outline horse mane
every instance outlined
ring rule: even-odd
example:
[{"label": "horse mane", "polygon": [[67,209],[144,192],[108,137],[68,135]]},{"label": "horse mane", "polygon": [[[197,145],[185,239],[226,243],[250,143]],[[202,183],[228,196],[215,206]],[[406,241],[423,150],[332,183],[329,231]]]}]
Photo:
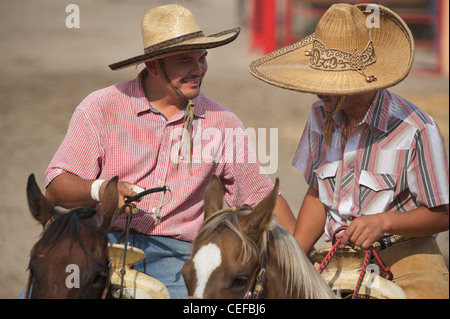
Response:
[{"label": "horse mane", "polygon": [[286,286],[285,291],[288,296],[296,296],[307,299],[324,299],[337,298],[317,270],[313,266],[294,237],[280,225],[276,224],[269,232],[269,245],[273,245],[269,251],[273,249],[278,252],[278,267],[282,273],[283,280]]},{"label": "horse mane", "polygon": [[[281,272],[282,279],[285,285],[285,293],[290,296],[309,299],[318,299],[337,298],[323,279],[319,273],[313,266],[294,237],[276,222],[276,217],[273,215],[273,222],[271,227],[267,229],[268,235],[268,244],[271,248],[266,251],[276,251],[278,255],[278,268]],[[226,211],[219,214],[210,220],[201,229],[195,240],[197,242],[204,240],[221,228],[226,227],[235,233],[242,240],[242,249],[240,255],[241,262],[248,262],[252,256],[257,254],[259,248],[255,242],[244,234],[238,221],[241,216],[246,216],[251,213],[251,209],[247,208],[236,211]]]},{"label": "horse mane", "polygon": [[71,247],[76,241],[81,247],[87,257],[87,252],[80,237],[80,222],[89,218],[96,214],[96,209],[85,207],[79,207],[64,213],[54,210],[52,216],[48,222],[48,226],[45,227],[40,241],[42,246],[51,249],[55,248],[56,246],[64,237],[69,236],[71,239]]}]

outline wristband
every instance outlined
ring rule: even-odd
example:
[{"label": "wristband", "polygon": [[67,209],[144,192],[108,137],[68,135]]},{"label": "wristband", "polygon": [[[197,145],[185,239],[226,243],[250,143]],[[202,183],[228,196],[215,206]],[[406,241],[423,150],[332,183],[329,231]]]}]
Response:
[{"label": "wristband", "polygon": [[91,186],[91,198],[97,202],[100,202],[99,193],[101,185],[107,180],[99,179],[98,179],[94,181]]},{"label": "wristband", "polygon": [[139,194],[140,193],[144,191],[145,191],[145,189],[140,187],[141,186],[134,185],[132,185],[128,188],[131,190]]}]

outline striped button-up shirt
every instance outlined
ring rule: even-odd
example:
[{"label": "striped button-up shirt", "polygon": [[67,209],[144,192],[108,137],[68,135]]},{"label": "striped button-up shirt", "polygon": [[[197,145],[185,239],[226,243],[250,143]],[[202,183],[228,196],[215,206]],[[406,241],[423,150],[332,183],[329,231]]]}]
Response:
[{"label": "striped button-up shirt", "polygon": [[[263,171],[256,157],[252,143],[240,120],[228,109],[201,93],[195,100],[192,146],[192,176],[185,157],[179,155],[180,143],[179,138],[182,132],[184,111],[180,112],[168,120],[150,106],[143,90],[144,70],[136,79],[115,85],[92,93],[77,107],[71,120],[67,134],[46,171],[46,185],[62,172],[69,172],[88,180],[93,179],[110,179],[117,175],[121,179],[148,189],[165,185],[171,189],[173,197],[167,205],[162,208],[160,224],[155,225],[155,210],[165,201],[169,199],[169,194],[155,193],[146,196],[136,205],[140,212],[133,217],[131,227],[136,231],[147,234],[167,236],[186,241],[193,241],[203,221],[203,194],[212,174],[218,175],[224,187],[225,201],[231,206],[253,205],[263,199],[273,188],[271,180]],[[121,215],[114,225],[119,228],[124,228],[127,216]]]},{"label": "striped button-up shirt", "polygon": [[302,172],[308,184],[319,191],[320,199],[327,209],[326,233],[328,240],[339,226],[348,226],[353,219],[359,216],[387,212],[404,212],[422,206],[433,207],[449,203],[449,177],[447,156],[443,139],[438,127],[431,117],[410,102],[387,90],[380,90],[362,122],[356,127],[351,136],[346,136],[343,124],[343,110],[334,115],[334,128],[331,147],[327,148],[324,141],[326,115],[322,101],[316,102],[312,107],[307,123],[292,164]]}]

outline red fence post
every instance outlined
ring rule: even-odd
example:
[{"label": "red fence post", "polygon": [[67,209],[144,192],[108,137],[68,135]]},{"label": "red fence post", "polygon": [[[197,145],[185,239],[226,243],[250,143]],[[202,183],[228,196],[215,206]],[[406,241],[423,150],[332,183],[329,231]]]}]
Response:
[{"label": "red fence post", "polygon": [[250,22],[251,33],[250,46],[252,50],[254,49],[261,48],[265,54],[272,52],[276,49],[277,14],[276,7],[276,0],[249,0],[251,13]]}]

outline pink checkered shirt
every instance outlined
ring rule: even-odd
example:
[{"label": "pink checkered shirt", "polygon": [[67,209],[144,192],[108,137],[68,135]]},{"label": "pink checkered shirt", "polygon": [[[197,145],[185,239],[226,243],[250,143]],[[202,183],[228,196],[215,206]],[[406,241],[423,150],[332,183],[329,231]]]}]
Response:
[{"label": "pink checkered shirt", "polygon": [[438,127],[431,117],[416,106],[387,90],[378,91],[377,96],[359,128],[350,136],[346,136],[342,127],[337,123],[342,123],[342,112],[338,112],[334,117],[334,130],[331,148],[326,148],[324,141],[324,132],[326,115],[321,101],[316,102],[312,107],[307,123],[292,164],[303,173],[308,184],[318,190],[320,199],[327,209],[326,235],[328,239],[338,227],[348,225],[354,217],[385,212],[404,212],[420,206],[433,207],[449,203],[449,176],[447,156],[443,139]]},{"label": "pink checkered shirt", "polygon": [[[145,96],[142,86],[142,76],[146,73],[142,72],[136,79],[103,89],[90,94],[76,109],[71,120],[67,134],[46,171],[46,185],[62,172],[70,172],[86,179],[110,179],[118,174],[120,180],[127,181],[148,189],[165,185],[169,186],[173,194],[173,198],[161,211],[162,218],[160,225],[155,225],[155,215],[153,210],[161,204],[163,193],[156,193],[145,196],[137,205],[140,212],[132,218],[132,229],[145,234],[167,236],[186,241],[193,241],[203,221],[203,194],[213,172],[223,181],[226,202],[231,206],[253,205],[263,199],[273,188],[270,178],[262,171],[249,138],[241,122],[233,112],[201,93],[195,100],[193,135],[192,176],[189,172],[188,165],[182,157],[178,169],[176,164],[178,157],[180,131],[183,125],[184,110],[180,112],[168,120],[150,106]],[[127,216],[121,215],[114,225],[119,228],[124,228]]]}]

